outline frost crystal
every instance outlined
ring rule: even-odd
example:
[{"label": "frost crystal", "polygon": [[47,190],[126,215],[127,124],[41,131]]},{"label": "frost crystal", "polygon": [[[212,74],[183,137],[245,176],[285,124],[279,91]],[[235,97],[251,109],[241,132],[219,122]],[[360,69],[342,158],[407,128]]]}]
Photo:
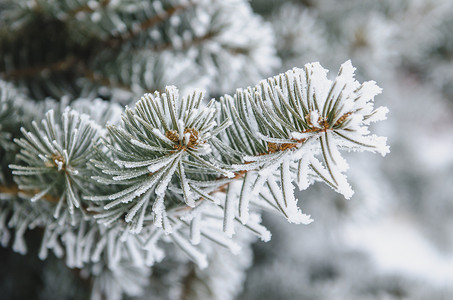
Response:
[{"label": "frost crystal", "polygon": [[[291,222],[308,224],[313,220],[301,212],[294,194],[293,182],[297,183],[299,189],[305,189],[316,180],[323,181],[346,198],[350,198],[353,193],[344,173],[348,168],[347,161],[340,155],[340,150],[377,152],[384,155],[390,151],[386,143],[386,138],[370,135],[368,127],[370,123],[385,119],[386,108],[373,109],[373,98],[382,91],[373,81],[359,83],[354,77],[355,69],[348,60],[341,67],[336,78],[332,81],[328,79],[326,70],[318,63],[307,64],[303,69],[296,68],[278,76],[262,81],[259,85],[238,91],[234,97],[225,96],[222,100],[225,107],[231,107],[233,119],[237,119],[241,129],[231,125],[225,132],[238,139],[231,141],[230,147],[244,153],[242,157],[244,165],[234,165],[238,169],[248,173],[243,180],[242,190],[248,191],[251,185],[250,178],[254,172],[258,172],[253,187],[254,198],[246,199],[240,196],[239,215],[242,223],[247,224],[248,207],[250,203],[265,203],[265,207],[269,206],[280,212]],[[281,176],[274,176],[277,171]]]}]

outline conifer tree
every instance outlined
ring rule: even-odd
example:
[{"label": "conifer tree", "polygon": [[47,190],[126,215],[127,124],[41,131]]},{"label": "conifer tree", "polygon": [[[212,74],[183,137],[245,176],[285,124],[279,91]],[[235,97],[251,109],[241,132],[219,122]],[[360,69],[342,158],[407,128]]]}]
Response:
[{"label": "conifer tree", "polygon": [[[242,0],[219,1],[195,0],[129,1],[22,1],[1,0],[0,5],[0,158],[2,169],[0,180],[0,238],[2,245],[22,254],[27,254],[27,231],[40,238],[38,257],[43,260],[55,256],[90,282],[92,299],[120,299],[124,296],[140,296],[150,287],[174,278],[174,285],[152,289],[155,297],[189,299],[199,299],[206,288],[213,298],[231,299],[240,289],[243,271],[250,263],[250,244],[255,236],[267,242],[272,235],[261,223],[261,211],[268,210],[295,224],[309,224],[314,219],[297,203],[302,191],[321,181],[348,200],[354,193],[346,178],[348,165],[341,151],[370,151],[384,155],[390,152],[385,139],[370,132],[369,124],[385,119],[387,108],[374,106],[374,98],[382,91],[374,81],[359,82],[354,75],[355,69],[349,60],[341,65],[337,75],[327,77],[327,71],[316,61],[274,76],[280,63],[276,52],[285,50],[275,43],[273,29]],[[219,277],[215,268],[227,275]]]}]

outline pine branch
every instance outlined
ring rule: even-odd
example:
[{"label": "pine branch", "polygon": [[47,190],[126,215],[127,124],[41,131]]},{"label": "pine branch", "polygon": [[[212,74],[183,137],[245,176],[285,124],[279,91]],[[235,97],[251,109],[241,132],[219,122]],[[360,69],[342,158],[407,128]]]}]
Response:
[{"label": "pine branch", "polygon": [[172,16],[185,10],[189,8],[197,2],[195,1],[185,1],[185,3],[169,7],[156,15],[148,19],[142,21],[136,29],[130,29],[126,34],[118,35],[112,35],[105,40],[105,43],[111,47],[116,48],[140,35],[142,33],[167,20]]},{"label": "pine branch", "polygon": [[65,201],[70,214],[74,214],[74,208],[82,209],[83,205],[80,198],[81,190],[88,187],[81,187],[81,182],[85,181],[88,176],[87,163],[92,156],[100,135],[100,127],[85,115],[81,115],[67,107],[58,121],[53,110],[46,113],[46,118],[41,122],[41,129],[36,122],[32,122],[33,132],[27,132],[23,127],[21,130],[24,138],[14,140],[22,148],[17,156],[18,160],[23,162],[23,165],[10,164],[11,169],[19,188],[33,191],[38,190],[40,191],[31,198],[32,202],[40,199],[50,193],[58,199],[54,217],[59,218],[63,201]]},{"label": "pine branch", "polygon": [[[145,95],[139,102],[135,110],[127,109],[123,118],[124,128],[109,127],[111,142],[107,145],[115,158],[107,165],[99,162],[95,164],[106,176],[95,177],[99,182],[124,184],[119,192],[110,195],[90,196],[85,199],[103,203],[107,222],[112,222],[112,212],[118,218],[124,214],[126,223],[132,222],[134,232],[140,232],[144,225],[164,226],[166,216],[171,212],[172,216],[182,220],[205,200],[218,206],[224,211],[224,231],[231,236],[234,231],[233,221],[237,219],[245,226],[249,221],[249,203],[259,204],[261,197],[291,222],[300,223],[311,223],[310,216],[300,213],[293,189],[294,173],[298,174],[296,179],[300,189],[305,189],[314,179],[323,181],[346,197],[350,197],[352,193],[343,173],[348,166],[337,150],[340,143],[336,136],[343,137],[342,147],[346,148],[379,151],[384,154],[388,151],[382,140],[364,136],[365,128],[377,113],[368,101],[381,91],[371,81],[361,85],[353,78],[353,67],[348,62],[343,65],[335,82],[331,82],[325,77],[326,71],[317,64],[309,64],[303,69],[296,69],[262,82],[256,87],[238,91],[234,97],[226,96],[214,108],[212,100],[205,109],[201,105],[202,94],[196,92],[188,97],[180,98],[175,87],[168,88],[164,94]],[[232,137],[226,143],[216,140],[218,134]],[[241,186],[239,194],[230,192],[239,181]],[[145,222],[144,217],[147,213],[149,205],[153,217]],[[215,195],[221,193],[227,194],[224,201],[218,200]],[[358,132],[352,140],[344,132]],[[271,199],[264,197],[261,191],[264,187]],[[156,197],[153,204],[147,200],[154,193]],[[232,156],[217,156],[227,152],[237,153]],[[316,157],[317,152],[321,154],[324,165]],[[202,153],[197,153],[199,146],[206,146]],[[181,199],[184,203],[181,210],[177,204]],[[214,126],[219,123],[223,125],[213,130]],[[231,178],[231,182],[224,182],[227,177]],[[353,146],[349,145],[353,140],[357,142]]]},{"label": "pine branch", "polygon": [[110,4],[111,0],[100,0],[99,2],[98,0],[98,5],[94,7],[92,5],[86,4],[78,7],[66,13],[66,19],[76,17],[77,14],[82,12],[91,13],[96,12],[97,9],[99,9],[99,7],[104,8],[108,6]]},{"label": "pine branch", "polygon": [[85,79],[87,79],[93,83],[95,83],[99,85],[111,88],[117,88],[131,92],[133,90],[131,86],[130,85],[113,82],[112,81],[112,80],[107,77],[101,75],[92,70],[85,67],[84,69],[83,67],[83,74]]},{"label": "pine branch", "polygon": [[[308,224],[313,220],[300,210],[294,192],[294,183],[304,190],[315,180],[322,181],[348,198],[352,192],[344,174],[348,163],[340,156],[339,149],[379,152],[384,155],[389,151],[384,139],[368,134],[369,123],[385,118],[385,109],[374,109],[372,99],[381,92],[374,82],[358,83],[354,78],[354,69],[348,61],[341,67],[335,81],[328,80],[324,69],[317,63],[306,65],[304,69],[295,69],[263,81],[256,86],[238,90],[234,96],[225,95],[218,101],[203,102],[203,92],[197,90],[181,97],[174,86],[167,87],[164,93],[145,94],[135,106],[124,110],[122,121],[102,127],[86,116],[75,111],[76,105],[63,111],[61,117],[50,110],[40,124],[32,122],[30,131],[22,129],[23,138],[16,138],[15,142],[20,149],[17,159],[18,163],[10,165],[17,186],[2,186],[0,190],[11,196],[24,195],[33,200],[21,205],[39,206],[37,200],[41,199],[48,214],[53,212],[51,224],[61,223],[68,224],[60,234],[68,235],[66,243],[75,246],[76,236],[86,237],[85,228],[76,226],[80,220],[95,225],[93,238],[100,245],[108,242],[102,234],[105,230],[115,235],[107,239],[130,239],[131,243],[139,242],[144,251],[156,251],[154,246],[163,234],[202,268],[207,265],[207,257],[197,246],[202,240],[209,240],[236,253],[240,247],[231,239],[240,225],[265,241],[270,240],[270,233],[260,224],[261,218],[255,213],[257,206],[278,212],[290,222]],[[68,256],[70,266],[84,265],[88,257],[74,259]],[[49,244],[52,230],[61,230],[46,223],[49,229],[44,238]],[[89,114],[96,115],[93,110],[88,110]]]},{"label": "pine branch", "polygon": [[[220,33],[219,31],[211,30],[200,36],[196,36],[192,39],[188,41],[185,40],[182,44],[177,47],[172,43],[170,42],[162,44],[158,44],[151,47],[153,51],[160,52],[168,50],[179,51],[183,51],[196,46],[215,39]],[[236,55],[242,54],[243,55],[247,55],[250,49],[239,47],[230,47],[227,45],[222,45],[223,48],[231,53],[231,54]]]},{"label": "pine branch", "polygon": [[[305,206],[317,189],[305,192],[315,182],[327,184],[334,199],[349,199],[357,187],[358,197],[379,197],[369,186],[380,182],[372,165],[349,173],[349,162],[355,155],[344,156],[344,152],[367,151],[384,155],[389,151],[385,138],[374,134],[373,122],[385,119],[386,108],[375,106],[374,99],[382,90],[373,82],[359,82],[354,77],[354,68],[347,62],[331,77],[317,62],[259,81],[269,75],[314,60],[338,61],[349,55],[360,69],[361,78],[375,78],[404,95],[408,88],[389,81],[408,77],[417,81],[426,69],[439,88],[448,94],[448,70],[439,63],[453,52],[445,42],[451,34],[451,22],[443,20],[452,9],[447,0],[407,1],[402,4],[368,2],[355,12],[350,4],[308,0],[277,2],[234,0],[140,0],[136,1],[84,0],[47,1],[43,0],[0,0],[0,76],[23,90],[27,98],[0,81],[0,245],[25,254],[28,247],[39,247],[39,257],[44,260],[50,253],[89,278],[94,298],[115,299],[145,295],[143,286],[154,284],[157,298],[171,298],[178,290],[180,299],[216,297],[233,298],[243,279],[245,262],[250,246],[241,241],[251,233],[268,242],[271,233],[261,224],[261,210],[268,210],[292,223],[309,224],[314,217],[335,222],[336,207],[325,202]],[[187,90],[193,87],[206,88],[208,95],[227,95],[213,101],[203,101],[203,92]],[[437,107],[412,118],[428,121],[436,118]],[[35,228],[42,238],[41,246],[31,243],[29,232]],[[419,90],[426,90],[421,98],[440,98],[425,83]],[[410,38],[403,33],[424,23]],[[135,106],[131,101],[146,93]],[[113,103],[128,103],[126,109]],[[52,283],[60,274],[45,280]]]}]

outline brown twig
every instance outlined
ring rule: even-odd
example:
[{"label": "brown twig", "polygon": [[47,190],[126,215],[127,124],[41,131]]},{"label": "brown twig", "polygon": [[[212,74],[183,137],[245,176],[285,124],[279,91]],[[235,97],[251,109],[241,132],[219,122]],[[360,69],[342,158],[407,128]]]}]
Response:
[{"label": "brown twig", "polygon": [[143,21],[138,27],[137,29],[130,29],[127,33],[120,35],[113,35],[107,38],[105,42],[112,47],[117,47],[124,43],[124,42],[132,39],[138,35],[142,32],[166,20],[175,14],[190,7],[194,3],[191,1],[186,4],[182,4],[170,7],[168,9],[161,13]]},{"label": "brown twig", "polygon": [[[214,37],[219,33],[214,31],[213,31],[209,31],[203,35],[198,37],[194,37],[192,40],[184,42],[180,48],[173,50],[185,50],[192,46],[199,44]],[[173,45],[170,43],[164,43],[166,44],[157,45],[153,46],[152,49],[153,51],[160,52],[166,50],[173,49]]]},{"label": "brown twig", "polygon": [[44,73],[47,71],[54,72],[60,72],[65,71],[69,69],[75,65],[77,61],[76,57],[72,56],[68,56],[62,60],[55,62],[51,63],[48,65],[18,69],[7,72],[0,73],[0,76],[7,78],[17,78],[33,76]]},{"label": "brown twig", "polygon": [[[6,194],[16,196],[20,195],[20,194],[32,197],[41,191],[37,190],[21,190],[17,185],[7,186],[0,185],[0,194]],[[59,199],[59,198],[47,194],[42,197],[42,198],[52,203],[58,203]]]}]

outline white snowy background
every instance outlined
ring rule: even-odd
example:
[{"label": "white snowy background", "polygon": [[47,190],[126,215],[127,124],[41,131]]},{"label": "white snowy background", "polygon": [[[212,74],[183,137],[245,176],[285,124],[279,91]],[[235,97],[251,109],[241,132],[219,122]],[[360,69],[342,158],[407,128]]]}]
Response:
[{"label": "white snowy background", "polygon": [[375,125],[376,132],[387,137],[392,152],[384,158],[375,155],[354,153],[348,160],[352,165],[347,175],[356,193],[350,200],[345,200],[324,186],[319,185],[299,194],[300,204],[314,219],[313,224],[293,226],[271,215],[265,215],[265,220],[273,233],[272,242],[255,244],[255,263],[249,271],[244,293],[239,299],[453,299],[453,229],[452,225],[453,199],[453,2],[448,0],[423,0],[337,1],[333,0],[307,1],[264,1],[252,1],[252,6],[273,24],[283,65],[281,70],[318,60],[330,70],[336,70],[341,62],[350,58],[357,69],[359,80],[375,79],[384,92],[376,98],[376,105],[386,105],[389,109],[388,120]]}]

